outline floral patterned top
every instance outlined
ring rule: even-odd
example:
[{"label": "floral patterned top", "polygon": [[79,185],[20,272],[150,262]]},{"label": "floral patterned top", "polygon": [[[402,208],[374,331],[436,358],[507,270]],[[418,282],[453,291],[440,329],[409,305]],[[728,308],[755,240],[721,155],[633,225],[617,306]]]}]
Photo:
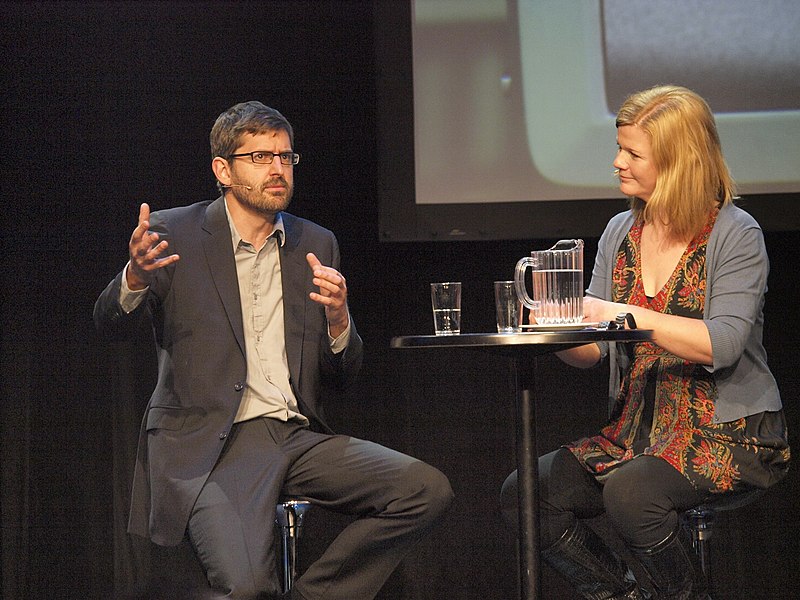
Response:
[{"label": "floral patterned top", "polygon": [[[754,487],[765,488],[783,477],[788,467],[789,455],[783,411],[763,412],[730,422],[713,424],[716,389],[713,375],[701,365],[678,358],[650,341],[625,346],[631,354],[630,366],[625,374],[609,423],[595,436],[578,440],[566,446],[586,468],[601,480],[615,467],[641,454],[661,457],[690,480],[696,489],[714,493],[735,491]],[[635,223],[618,250],[613,274],[612,301],[640,306],[663,313],[702,319],[705,299],[705,249],[718,212],[714,210],[702,232],[689,243],[668,282],[652,298],[645,296],[641,273],[641,220]]]}]

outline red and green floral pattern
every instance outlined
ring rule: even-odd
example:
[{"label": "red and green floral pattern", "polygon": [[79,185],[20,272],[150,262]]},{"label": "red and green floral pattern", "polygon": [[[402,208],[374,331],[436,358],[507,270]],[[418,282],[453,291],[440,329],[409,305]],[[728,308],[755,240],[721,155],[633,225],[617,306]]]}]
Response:
[{"label": "red and green floral pattern", "polygon": [[[782,477],[789,459],[783,413],[763,413],[725,423],[713,423],[714,404],[717,393],[713,375],[700,365],[680,359],[650,341],[627,346],[632,356],[609,422],[596,436],[579,440],[567,446],[582,463],[601,480],[611,469],[641,454],[661,457],[688,478],[696,488],[713,493],[734,491],[746,486],[766,487]],[[617,253],[613,274],[612,301],[641,306],[664,313],[702,319],[706,288],[705,258],[707,242],[717,215],[715,210],[703,231],[689,244],[669,280],[654,298],[645,296],[641,275],[640,245],[642,228],[640,221],[634,224]]]}]

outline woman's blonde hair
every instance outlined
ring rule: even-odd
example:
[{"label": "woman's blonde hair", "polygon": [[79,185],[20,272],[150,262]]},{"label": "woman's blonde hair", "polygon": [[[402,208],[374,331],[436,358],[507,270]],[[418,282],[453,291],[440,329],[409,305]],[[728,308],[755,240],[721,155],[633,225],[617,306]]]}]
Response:
[{"label": "woman's blonde hair", "polygon": [[645,222],[659,221],[667,225],[675,239],[688,240],[694,237],[706,223],[710,210],[715,206],[732,202],[735,194],[735,185],[724,159],[713,114],[704,99],[690,90],[679,86],[662,85],[632,94],[623,103],[617,114],[616,126],[637,126],[647,134],[651,144],[652,158],[657,174],[655,188],[647,202],[637,198],[630,198],[630,206],[635,214],[644,218]]}]

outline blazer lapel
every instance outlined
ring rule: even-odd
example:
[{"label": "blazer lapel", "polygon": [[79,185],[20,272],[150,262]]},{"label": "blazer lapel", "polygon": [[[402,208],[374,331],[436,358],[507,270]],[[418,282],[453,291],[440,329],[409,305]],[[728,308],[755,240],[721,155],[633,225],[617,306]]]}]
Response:
[{"label": "blazer lapel", "polygon": [[205,233],[202,242],[212,279],[225,309],[230,324],[238,344],[244,355],[245,349],[241,304],[236,267],[233,253],[231,233],[225,212],[224,200],[220,197],[208,206],[203,227]]},{"label": "blazer lapel", "polygon": [[308,295],[313,289],[310,272],[304,253],[299,247],[302,233],[300,223],[289,214],[282,213],[286,238],[280,252],[284,314],[285,342],[290,373],[294,382],[299,382],[302,359],[303,338],[305,329],[305,313]]}]

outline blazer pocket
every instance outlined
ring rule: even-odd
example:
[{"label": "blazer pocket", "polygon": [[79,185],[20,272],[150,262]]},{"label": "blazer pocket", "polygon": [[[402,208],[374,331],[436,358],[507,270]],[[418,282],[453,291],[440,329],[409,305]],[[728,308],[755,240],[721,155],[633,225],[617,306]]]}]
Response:
[{"label": "blazer pocket", "polygon": [[148,432],[155,429],[162,429],[174,431],[182,429],[188,415],[187,409],[176,407],[151,407],[148,412],[146,428]]}]

